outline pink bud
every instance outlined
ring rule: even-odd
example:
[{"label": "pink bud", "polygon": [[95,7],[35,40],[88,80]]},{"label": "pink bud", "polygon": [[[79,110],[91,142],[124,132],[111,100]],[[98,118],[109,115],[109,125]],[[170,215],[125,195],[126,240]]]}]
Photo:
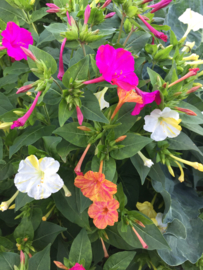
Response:
[{"label": "pink bud", "polygon": [[51,13],[55,13],[60,12],[60,9],[57,5],[50,3],[45,4],[49,7],[51,8],[45,12]]},{"label": "pink bud", "polygon": [[87,5],[84,15],[84,24],[87,24],[90,16],[91,10],[90,6],[88,5]]},{"label": "pink bud", "polygon": [[154,0],[145,0],[140,4],[145,4],[150,2]]},{"label": "pink bud", "polygon": [[154,9],[150,12],[153,13],[154,13],[159,10],[169,5],[172,1],[173,0],[162,0],[156,4],[148,6]]},{"label": "pink bud", "polygon": [[182,108],[176,106],[175,109],[179,111],[183,112],[188,115],[193,116],[197,116],[197,114],[191,110],[190,109]]},{"label": "pink bud", "polygon": [[77,116],[79,125],[82,125],[83,119],[83,115],[81,111],[79,106],[76,106]]},{"label": "pink bud", "polygon": [[34,61],[37,61],[37,59],[30,50],[23,47],[20,47],[26,55]]},{"label": "pink bud", "polygon": [[0,51],[7,49],[5,46],[1,46],[0,49]]},{"label": "pink bud", "polygon": [[22,250],[20,252],[20,259],[21,265],[24,265],[25,263],[25,256]]},{"label": "pink bud", "polygon": [[117,12],[112,12],[110,13],[105,16],[105,19],[113,17],[116,13]]},{"label": "pink bud", "polygon": [[33,85],[31,84],[27,85],[21,87],[17,90],[16,94],[23,93],[33,88]]},{"label": "pink bud", "polygon": [[190,89],[185,93],[189,94],[192,93],[196,91],[203,86],[201,85],[197,85],[199,86],[195,86]]},{"label": "pink bud", "polygon": [[106,0],[106,2],[102,5],[101,9],[102,9],[108,6],[111,2],[111,0]]},{"label": "pink bud", "polygon": [[155,38],[153,36],[152,39],[151,45],[154,45],[155,44],[154,40],[155,42]]},{"label": "pink bud", "polygon": [[59,71],[57,77],[58,79],[62,81],[62,80],[64,73],[63,57],[63,52],[67,39],[68,38],[64,38],[63,42],[62,43],[60,52],[59,65]]},{"label": "pink bud", "polygon": [[71,26],[71,19],[69,15],[69,14],[68,10],[66,13],[69,25]]}]

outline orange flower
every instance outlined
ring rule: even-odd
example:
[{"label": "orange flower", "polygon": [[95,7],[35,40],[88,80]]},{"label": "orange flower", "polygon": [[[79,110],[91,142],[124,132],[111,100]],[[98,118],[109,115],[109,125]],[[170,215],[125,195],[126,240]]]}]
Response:
[{"label": "orange flower", "polygon": [[91,204],[88,210],[88,214],[92,219],[93,217],[93,222],[96,227],[100,229],[104,229],[108,226],[107,225],[111,226],[115,225],[113,224],[118,221],[118,214],[117,210],[119,207],[119,203],[117,200],[113,199],[109,201],[99,201],[93,202],[92,206]]},{"label": "orange flower", "polygon": [[99,172],[88,171],[85,175],[79,175],[75,178],[75,182],[74,183],[76,187],[80,188],[84,196],[88,197],[90,200],[95,201],[107,201],[112,199],[114,194],[117,192],[117,185],[108,180],[105,179],[105,175]]},{"label": "orange flower", "polygon": [[117,92],[119,99],[119,101],[116,108],[115,109],[111,117],[111,119],[113,119],[124,103],[129,102],[133,102],[141,104],[143,103],[142,97],[135,92],[135,90],[126,91],[119,87],[117,88]]}]

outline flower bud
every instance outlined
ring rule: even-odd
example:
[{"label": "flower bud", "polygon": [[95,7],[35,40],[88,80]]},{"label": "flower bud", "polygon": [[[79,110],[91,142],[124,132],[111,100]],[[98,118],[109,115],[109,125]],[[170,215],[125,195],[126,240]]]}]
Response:
[{"label": "flower bud", "polygon": [[135,224],[136,223],[142,227],[146,228],[145,227],[145,226],[141,221],[137,220],[135,220]]},{"label": "flower bud", "polygon": [[106,0],[104,4],[102,5],[101,9],[102,9],[108,6],[111,2],[111,0]]},{"label": "flower bud", "polygon": [[90,132],[91,130],[91,129],[85,126],[78,126],[77,128],[81,130]]},{"label": "flower bud", "polygon": [[23,93],[33,88],[33,85],[31,84],[27,85],[21,87],[17,90],[16,94]]},{"label": "flower bud", "polygon": [[25,256],[22,250],[20,250],[20,259],[21,265],[24,265],[25,263]]},{"label": "flower bud", "polygon": [[105,17],[105,19],[113,17],[116,13],[117,12],[110,12],[112,13],[108,13]]},{"label": "flower bud", "polygon": [[117,143],[123,141],[127,136],[128,135],[124,135],[122,136],[121,136],[114,141]]},{"label": "flower bud", "polygon": [[90,16],[91,10],[90,6],[88,4],[85,10],[84,17],[84,24],[87,24]]},{"label": "flower bud", "polygon": [[183,108],[182,108],[175,106],[177,107],[173,107],[177,110],[183,112],[188,115],[193,116],[197,116],[197,114],[191,110]]},{"label": "flower bud", "polygon": [[199,59],[199,55],[195,54],[193,54],[187,57],[184,57],[183,60],[186,61],[197,61]]},{"label": "flower bud", "polygon": [[62,262],[54,261],[55,265],[59,268],[62,269],[67,270],[70,268],[68,268],[61,263]]},{"label": "flower bud", "polygon": [[203,84],[199,84],[199,85],[193,87],[186,92],[188,94],[192,93],[196,91],[203,86],[201,85]]},{"label": "flower bud", "polygon": [[46,4],[50,9],[45,12],[49,13],[55,13],[60,12],[60,8],[56,5],[51,3],[48,3]]}]

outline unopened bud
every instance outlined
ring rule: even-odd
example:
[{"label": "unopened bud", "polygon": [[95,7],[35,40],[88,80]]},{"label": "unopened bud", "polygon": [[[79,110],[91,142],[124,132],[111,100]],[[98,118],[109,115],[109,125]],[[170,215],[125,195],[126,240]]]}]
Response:
[{"label": "unopened bud", "polygon": [[91,129],[85,126],[78,126],[77,128],[83,131],[85,131],[90,132],[91,130]]},{"label": "unopened bud", "polygon": [[106,232],[105,231],[104,236],[108,241],[109,239],[109,238]]},{"label": "unopened bud", "polygon": [[182,92],[177,92],[172,95],[174,96],[178,96],[182,94]]},{"label": "unopened bud", "polygon": [[20,252],[20,259],[21,265],[24,265],[25,263],[25,256],[22,250]]},{"label": "unopened bud", "polygon": [[16,93],[17,94],[25,92],[33,88],[33,85],[31,84],[27,85],[26,85],[19,88]]},{"label": "unopened bud", "polygon": [[15,209],[15,204],[12,204],[8,209],[13,210],[11,209]]},{"label": "unopened bud", "polygon": [[24,238],[23,241],[26,242],[28,241],[28,238]]},{"label": "unopened bud", "polygon": [[21,47],[21,48],[25,54],[35,62],[36,60],[37,62],[37,59],[30,50],[23,47]]},{"label": "unopened bud", "polygon": [[44,215],[42,218],[42,221],[47,221],[47,219]]},{"label": "unopened bud", "polygon": [[111,2],[111,0],[106,0],[104,4],[102,5],[101,9],[102,9],[108,6]]},{"label": "unopened bud", "polygon": [[116,13],[117,12],[110,12],[112,13],[108,13],[105,17],[105,19],[113,17]]},{"label": "unopened bud", "polygon": [[151,2],[153,0],[142,0],[144,1],[140,4],[145,4]]},{"label": "unopened bud", "polygon": [[161,86],[164,88],[166,88],[167,84],[168,83],[165,83]]},{"label": "unopened bud", "polygon": [[145,225],[140,221],[139,220],[135,220],[136,223],[142,227],[146,228],[145,227]]},{"label": "unopened bud", "polygon": [[191,110],[183,108],[177,107],[173,107],[177,110],[183,112],[188,115],[193,116],[197,116],[197,114]]},{"label": "unopened bud", "polygon": [[21,251],[21,245],[17,243],[16,246],[19,251]]},{"label": "unopened bud", "polygon": [[127,136],[128,135],[124,135],[122,136],[121,136],[114,141],[117,143],[123,141]]},{"label": "unopened bud", "polygon": [[45,12],[49,13],[55,13],[60,12],[60,8],[56,5],[51,3],[48,3],[46,4],[50,9]]},{"label": "unopened bud", "polygon": [[62,269],[67,270],[70,268],[68,268],[60,262],[56,261],[54,261],[55,265],[59,268]]},{"label": "unopened bud", "polygon": [[186,92],[188,94],[192,93],[196,91],[203,86],[201,85],[203,84],[199,84],[199,85],[193,87]]},{"label": "unopened bud", "polygon": [[84,17],[84,24],[87,24],[90,16],[91,10],[90,6],[88,4],[85,10]]},{"label": "unopened bud", "polygon": [[33,258],[32,257],[31,253],[28,254],[29,258]]}]

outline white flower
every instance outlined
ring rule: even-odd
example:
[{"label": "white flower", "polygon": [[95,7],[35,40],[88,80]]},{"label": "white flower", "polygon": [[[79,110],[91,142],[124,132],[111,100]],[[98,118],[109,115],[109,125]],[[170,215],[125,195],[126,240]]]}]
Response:
[{"label": "white flower", "polygon": [[150,168],[153,164],[154,166],[154,164],[151,159],[147,159],[144,163],[144,166],[146,166]]},{"label": "white flower", "polygon": [[157,225],[160,231],[163,233],[166,231],[168,224],[167,223],[165,224],[162,222],[163,218],[163,214],[161,213],[157,213],[156,218],[155,218],[157,222]]},{"label": "white flower", "polygon": [[184,52],[190,52],[195,45],[195,42],[186,42],[186,43],[182,50]]},{"label": "white flower", "polygon": [[179,125],[181,121],[181,119],[179,119],[179,115],[178,112],[174,111],[167,107],[162,111],[158,109],[156,109],[151,112],[151,114],[144,117],[145,121],[144,130],[149,131],[147,132],[152,132],[151,137],[153,140],[158,141],[162,141],[168,137],[171,138],[177,137],[180,133],[182,129]]},{"label": "white flower", "polygon": [[98,100],[99,101],[100,109],[102,110],[103,108],[107,108],[109,107],[109,103],[105,101],[104,96],[108,89],[108,87],[105,87],[103,90],[98,92],[94,94]]},{"label": "white flower", "polygon": [[38,160],[36,156],[32,155],[23,160],[20,162],[18,172],[14,178],[14,182],[18,190],[24,193],[27,193],[29,197],[31,197],[37,200],[39,199],[48,198],[51,194],[56,192],[62,188],[64,184],[63,180],[60,177],[57,173],[60,166],[59,162],[49,157],[45,157],[39,160]]},{"label": "white flower", "polygon": [[185,24],[188,24],[188,27],[186,33],[185,32],[184,37],[188,37],[187,36],[191,30],[196,31],[197,31],[202,28],[203,28],[203,16],[200,14],[191,10],[189,7],[178,19]]},{"label": "white flower", "polygon": [[9,206],[7,202],[2,202],[0,206],[0,211],[2,211],[2,212],[7,210]]}]

